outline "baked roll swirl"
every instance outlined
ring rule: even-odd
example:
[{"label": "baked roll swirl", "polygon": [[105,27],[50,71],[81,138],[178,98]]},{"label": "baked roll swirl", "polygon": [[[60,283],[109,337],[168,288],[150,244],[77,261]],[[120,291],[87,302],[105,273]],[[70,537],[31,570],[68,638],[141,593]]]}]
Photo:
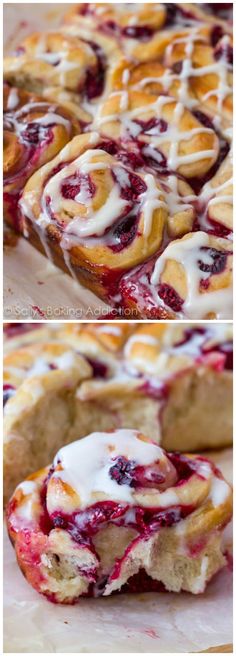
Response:
[{"label": "baked roll swirl", "polygon": [[74,115],[66,109],[54,103],[50,103],[32,93],[4,84],[4,154],[3,161],[4,183],[4,214],[8,222],[15,228],[19,228],[18,221],[19,217],[18,208],[19,196],[28,178],[44,164],[53,158],[73,136],[80,133],[80,123]]},{"label": "baked roll swirl", "polygon": [[32,475],[17,487],[8,505],[7,520],[9,535],[15,547],[18,563],[29,583],[50,600],[57,603],[74,603],[82,596],[106,596],[116,591],[134,590],[139,591],[164,589],[177,592],[184,590],[197,594],[203,592],[208,582],[226,563],[221,545],[223,528],[230,521],[232,513],[232,491],[217,468],[204,457],[167,453],[137,431],[121,430],[109,433],[95,433],[61,449],[55,457],[52,465]]},{"label": "baked roll swirl", "polygon": [[75,138],[63,149],[59,155],[30,179],[25,187],[20,204],[23,220],[27,222],[28,230],[34,229],[38,232],[46,249],[50,249],[50,243],[56,244],[57,251],[66,267],[86,283],[102,295],[106,286],[115,285],[122,272],[128,270],[134,265],[144,261],[161,247],[168,210],[160,187],[152,174],[135,172],[108,152],[111,146],[96,133],[89,133]]},{"label": "baked roll swirl", "polygon": [[202,176],[210,169],[218,157],[219,149],[219,142],[216,134],[213,129],[204,126],[195,117],[181,102],[177,103],[174,99],[164,95],[154,96],[136,91],[128,91],[124,90],[120,92],[115,92],[106,100],[100,106],[94,121],[94,128],[99,129],[104,136],[119,140],[122,144],[137,143],[141,149],[146,161],[159,171],[177,172],[187,178],[192,178]]},{"label": "baked roll swirl", "polygon": [[[94,45],[76,37],[59,32],[39,33],[35,33],[27,37],[19,47],[15,55],[6,57],[4,65],[4,78],[12,84],[16,83],[21,86],[35,92],[40,93],[45,86],[58,87],[77,93],[85,89],[89,98],[89,80],[97,75],[101,75],[101,61]],[[102,90],[102,79],[101,83],[100,94]]]},{"label": "baked roll swirl", "polygon": [[230,124],[232,123],[232,39],[230,34],[224,34],[217,42],[214,48],[211,44],[211,38],[208,39],[206,33],[197,32],[193,31],[180,33],[175,37],[171,37],[161,60],[157,57],[154,61],[140,62],[133,62],[124,58],[119,61],[116,67],[111,70],[109,82],[113,91],[125,89],[154,94],[170,95],[180,101],[191,110],[200,107],[211,115],[215,120],[216,126],[222,118]]},{"label": "baked roll swirl", "polygon": [[82,3],[79,5],[75,5],[67,13],[64,18],[64,24],[81,25],[81,18],[86,20],[90,26],[91,20],[96,22],[97,26],[105,32],[116,37],[131,39],[140,39],[142,42],[148,40],[156,30],[162,28],[166,20],[167,12],[164,4],[138,3],[134,7],[129,3],[113,5],[109,3]]},{"label": "baked roll swirl", "polygon": [[232,296],[232,244],[229,240],[215,237],[204,232],[199,232],[187,234],[182,238],[171,242],[155,262],[150,261],[145,265],[121,280],[120,287],[124,302],[129,307],[136,313],[147,318],[201,318],[205,319],[230,318],[232,310],[231,306]]}]

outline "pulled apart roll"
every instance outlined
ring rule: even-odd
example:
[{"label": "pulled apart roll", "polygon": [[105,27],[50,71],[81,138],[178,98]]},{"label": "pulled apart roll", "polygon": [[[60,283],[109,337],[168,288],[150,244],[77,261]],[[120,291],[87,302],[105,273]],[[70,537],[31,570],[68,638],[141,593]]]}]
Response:
[{"label": "pulled apart roll", "polygon": [[214,465],[204,457],[167,453],[136,430],[120,430],[108,433],[94,433],[61,449],[55,457],[52,465],[34,474],[16,488],[7,508],[7,523],[10,538],[14,544],[19,565],[30,584],[50,600],[59,603],[74,603],[82,596],[106,596],[118,591],[168,590],[178,592],[184,590],[197,594],[203,592],[208,582],[225,564],[221,543],[223,529],[232,517],[232,490]]}]

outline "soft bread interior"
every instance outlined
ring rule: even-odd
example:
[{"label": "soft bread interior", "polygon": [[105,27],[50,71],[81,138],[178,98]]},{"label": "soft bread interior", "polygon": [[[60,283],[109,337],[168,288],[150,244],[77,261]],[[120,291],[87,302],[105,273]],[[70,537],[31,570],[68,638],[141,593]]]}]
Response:
[{"label": "soft bread interior", "polygon": [[97,582],[91,593],[96,596],[109,595],[114,592],[122,590],[123,586],[128,583],[130,578],[143,569],[152,580],[160,582],[169,591],[178,592],[182,590],[197,594],[203,592],[207,583],[219,569],[225,565],[226,561],[221,549],[221,534],[216,531],[211,533],[206,537],[203,548],[194,556],[188,552],[186,543],[181,544],[178,534],[178,527],[163,529],[153,537],[148,540],[138,541],[124,561],[117,576],[109,581],[109,574],[118,558],[122,561],[126,550],[135,536],[132,529],[120,528],[109,525],[98,533],[93,540],[99,559],[96,564],[92,556],[88,556],[83,548],[78,548],[77,553],[63,553],[60,546],[56,551],[41,555],[42,571],[46,577],[41,589],[48,596],[55,596],[57,600],[66,603],[70,603],[82,595],[90,594],[90,581],[85,571],[95,566]]}]

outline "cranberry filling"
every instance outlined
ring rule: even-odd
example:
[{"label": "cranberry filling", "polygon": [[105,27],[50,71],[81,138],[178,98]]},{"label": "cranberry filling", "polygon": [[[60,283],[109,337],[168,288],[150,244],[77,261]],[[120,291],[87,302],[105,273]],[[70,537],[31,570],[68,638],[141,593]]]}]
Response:
[{"label": "cranberry filling", "polygon": [[197,466],[195,462],[188,459],[185,455],[178,452],[169,452],[168,457],[178,472],[178,483],[175,485],[180,485],[187,480],[193,475],[193,472],[197,470]]},{"label": "cranberry filling", "polygon": [[145,163],[143,158],[142,158],[141,154],[130,152],[120,151],[117,155],[117,159],[123,163],[124,165],[128,166],[133,170],[143,167]]},{"label": "cranberry filling", "polygon": [[194,110],[193,113],[197,120],[205,126],[206,128],[214,130],[214,126],[212,121],[210,117],[201,111],[199,110]]},{"label": "cranberry filling", "polygon": [[114,252],[118,253],[122,251],[123,249],[128,247],[134,240],[137,233],[138,221],[138,216],[130,215],[129,217],[122,220],[113,231],[112,236],[116,241],[116,243],[109,244],[109,248]]},{"label": "cranberry filling", "polygon": [[35,145],[44,141],[48,138],[49,132],[48,127],[50,126],[45,127],[35,122],[36,123],[31,122],[33,123],[28,123],[27,128],[23,131],[21,133],[21,140],[26,141]]},{"label": "cranberry filling", "polygon": [[160,134],[166,132],[168,128],[168,124],[167,123],[164,119],[160,119],[153,117],[146,121],[141,120],[137,120],[134,122],[141,126],[142,130],[142,133],[146,134],[152,130],[153,131],[156,127],[155,134]]},{"label": "cranberry filling", "polygon": [[[222,163],[226,157],[230,149],[229,144],[222,138],[220,138],[220,149],[218,157],[216,161],[207,173],[203,177],[199,178],[189,178],[188,181],[197,196],[199,194],[202,188],[208,181],[212,179],[220,167]],[[206,118],[208,122],[208,117],[206,117],[203,124],[207,126]],[[202,112],[198,112],[198,114],[203,116]],[[200,119],[202,123],[204,120]],[[215,130],[216,134],[218,132]]]},{"label": "cranberry filling", "polygon": [[209,234],[212,234],[218,237],[222,238],[226,238],[230,235],[232,234],[232,229],[230,229],[223,225],[215,221],[208,215],[207,214],[207,219],[210,224],[212,225],[212,229],[211,230],[207,230]]},{"label": "cranberry filling", "polygon": [[78,173],[75,173],[69,177],[65,180],[63,182],[61,186],[61,193],[64,198],[74,200],[79,193],[81,189],[81,187],[86,188],[86,192],[91,199],[94,196],[96,191],[96,188],[89,175],[82,175]]},{"label": "cranberry filling", "polygon": [[233,369],[233,346],[231,341],[228,341],[221,344],[213,345],[213,346],[209,348],[206,345],[205,349],[203,346],[202,352],[206,354],[213,352],[213,353],[216,352],[225,355],[224,368],[226,370],[232,371]]},{"label": "cranberry filling", "polygon": [[198,21],[199,19],[193,14],[189,11],[185,10],[181,7],[174,3],[165,3],[166,12],[166,16],[165,27],[169,27],[178,24],[179,19],[181,19],[181,25],[187,26],[191,25],[192,21]]},{"label": "cranberry filling", "polygon": [[[127,172],[128,174],[129,184],[125,185],[120,185],[121,187],[120,192],[121,198],[130,201],[135,202],[138,198],[138,196],[144,193],[147,189],[145,182],[139,177],[133,173]],[[112,173],[116,181],[120,184],[118,175],[116,175],[115,169]]]},{"label": "cranberry filling", "polygon": [[183,61],[181,60],[174,62],[171,67],[171,70],[176,74],[180,74],[182,70],[183,65]]},{"label": "cranberry filling", "polygon": [[17,389],[13,386],[9,384],[4,384],[3,387],[3,407],[4,407],[9,399],[10,398],[15,394],[16,390]]},{"label": "cranberry filling", "polygon": [[156,171],[160,173],[165,175],[170,173],[167,166],[167,160],[163,153],[159,150],[155,148],[155,150],[153,147],[153,156],[150,149],[147,155],[147,144],[144,145],[142,145],[141,151],[146,165],[151,167]]},{"label": "cranberry filling", "polygon": [[153,35],[154,31],[151,27],[147,26],[129,26],[122,29],[122,35],[129,38],[137,39],[142,41],[146,41],[150,39]]},{"label": "cranberry filling", "polygon": [[109,469],[109,474],[112,480],[116,481],[118,485],[128,485],[134,488],[136,482],[134,477],[135,475],[135,471],[136,465],[135,461],[131,461],[127,460],[124,456],[119,456],[116,460],[115,464]]},{"label": "cranberry filling", "polygon": [[4,327],[4,332],[7,336],[8,338],[17,336],[23,334],[32,330],[41,328],[42,324],[37,323],[33,324],[27,323],[22,323],[18,322],[20,323],[11,323],[5,326]]},{"label": "cranberry filling", "polygon": [[[97,360],[95,360],[87,356],[86,355],[86,359],[92,368],[93,370],[93,377],[98,378],[106,378],[108,374],[108,367],[103,363]],[[82,354],[83,356],[85,355],[83,354]]]},{"label": "cranberry filling", "polygon": [[84,87],[84,91],[86,96],[89,101],[101,95],[103,91],[104,87],[105,76],[106,62],[105,56],[100,46],[92,41],[88,41],[84,41],[89,44],[95,54],[97,59],[97,63],[96,70],[88,70],[86,76]]},{"label": "cranberry filling", "polygon": [[111,155],[116,155],[118,151],[118,148],[117,143],[111,140],[106,140],[108,141],[102,141],[102,143],[100,143],[94,148],[103,150],[106,152]]},{"label": "cranberry filling", "polygon": [[233,64],[233,49],[231,45],[229,44],[223,44],[223,43],[216,47],[214,54],[214,57],[216,61],[223,59],[230,65],[232,66]]},{"label": "cranberry filling", "polygon": [[165,283],[162,284],[158,286],[158,294],[160,298],[164,301],[165,305],[166,305],[171,308],[174,312],[181,312],[184,301],[173,288],[169,285]]},{"label": "cranberry filling", "polygon": [[213,275],[222,273],[226,267],[227,259],[228,254],[224,252],[219,251],[213,248],[201,247],[200,250],[206,252],[212,258],[212,263],[205,263],[200,260],[198,262],[198,266],[201,271],[209,273]]},{"label": "cranberry filling", "polygon": [[223,37],[224,33],[222,26],[218,25],[216,25],[212,28],[211,37],[211,43],[212,47],[215,47],[220,39]]},{"label": "cranberry filling", "polygon": [[232,21],[233,3],[204,3],[203,6],[206,12],[211,14],[213,15],[217,15],[219,18]]}]

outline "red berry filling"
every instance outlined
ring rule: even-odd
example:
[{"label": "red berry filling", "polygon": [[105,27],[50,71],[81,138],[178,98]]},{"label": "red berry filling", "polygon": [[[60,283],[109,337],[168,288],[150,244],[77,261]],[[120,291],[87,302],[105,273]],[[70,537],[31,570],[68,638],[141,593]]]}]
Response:
[{"label": "red berry filling", "polygon": [[[21,138],[22,140],[30,143],[36,145],[44,141],[49,137],[50,137],[50,133],[49,126],[45,127],[35,122],[36,123],[32,122],[33,123],[28,123],[27,128],[23,131],[21,133]],[[52,123],[51,128],[53,125]]]},{"label": "red berry filling", "polygon": [[115,464],[109,469],[109,474],[112,480],[116,481],[118,485],[128,485],[135,488],[135,482],[136,482],[134,477],[136,464],[135,461],[131,461],[127,460],[124,456],[119,456],[116,460]]},{"label": "red berry filling", "polygon": [[214,53],[214,56],[217,62],[221,59],[224,59],[228,64],[232,66],[233,64],[233,50],[232,46],[228,44],[220,43],[218,47],[216,49]]},{"label": "red berry filling", "polygon": [[[106,378],[108,374],[108,370],[107,366],[103,363],[97,360],[95,360],[87,356],[86,355],[86,359],[92,368],[93,370],[93,377],[98,378]],[[83,353],[83,357],[85,357]]]},{"label": "red berry filling", "polygon": [[138,200],[139,195],[143,194],[147,189],[145,182],[139,177],[127,171],[128,177],[128,184],[121,184],[120,179],[115,170],[112,171],[113,175],[115,179],[120,185],[120,194],[123,199],[134,202]]},{"label": "red berry filling", "polygon": [[23,334],[32,330],[41,328],[41,324],[37,323],[33,324],[26,323],[22,323],[18,322],[20,323],[11,323],[5,326],[4,327],[4,332],[7,336],[8,338],[17,336]]},{"label": "red berry filling", "polygon": [[198,266],[201,271],[209,273],[213,275],[222,273],[226,267],[227,259],[228,254],[224,252],[219,251],[213,248],[201,247],[200,250],[206,252],[211,257],[212,261],[211,263],[206,263],[200,260],[198,262]]},{"label": "red berry filling", "polygon": [[82,175],[79,173],[75,173],[62,182],[61,189],[61,193],[64,198],[74,200],[81,190],[81,186],[86,189],[86,193],[90,199],[95,195],[96,188],[89,175]]},{"label": "red berry filling", "polygon": [[232,21],[233,16],[233,3],[205,3],[204,2],[203,7],[207,13],[209,13],[215,16],[216,14],[219,18],[223,19]]},{"label": "red berry filling", "polygon": [[165,305],[166,305],[171,308],[174,312],[181,312],[184,301],[178,294],[174,288],[169,285],[165,283],[164,283],[158,286],[158,296],[164,301]]},{"label": "red berry filling", "polygon": [[225,358],[224,363],[224,369],[232,371],[233,369],[233,346],[231,341],[227,341],[221,344],[214,345],[210,348],[206,347],[202,349],[203,354],[207,354],[212,352],[214,353],[216,352],[224,355]]},{"label": "red berry filling", "polygon": [[198,21],[199,19],[193,14],[189,11],[185,10],[177,4],[173,3],[165,3],[166,15],[165,27],[169,27],[178,24],[181,20],[181,25],[186,27],[192,25],[192,21]]},{"label": "red berry filling", "polygon": [[116,228],[113,230],[112,237],[114,243],[109,244],[109,248],[114,252],[119,252],[128,247],[132,242],[134,240],[137,233],[138,225],[138,216],[131,215],[119,222]]},{"label": "red berry filling", "polygon": [[86,75],[86,79],[84,85],[84,92],[88,100],[91,100],[101,95],[104,89],[105,76],[106,62],[105,56],[100,46],[92,41],[84,41],[91,47],[95,54],[97,59],[97,63],[96,70],[88,70]]},{"label": "red berry filling", "polygon": [[16,392],[16,388],[13,386],[9,384],[4,384],[3,387],[3,407],[5,406],[7,402],[15,393]]},{"label": "red berry filling", "polygon": [[139,125],[140,125],[142,129],[142,133],[146,134],[151,131],[155,132],[155,135],[163,133],[167,131],[168,127],[168,125],[166,121],[162,119],[158,119],[154,117],[153,117],[146,121],[142,120],[136,120],[135,122]]},{"label": "red berry filling", "polygon": [[153,35],[154,31],[151,27],[147,26],[129,26],[122,29],[122,35],[129,38],[137,39],[141,41],[146,41],[150,39]]},{"label": "red berry filling", "polygon": [[222,26],[218,25],[216,25],[212,28],[211,37],[211,43],[212,47],[215,47],[224,34],[224,32]]}]

